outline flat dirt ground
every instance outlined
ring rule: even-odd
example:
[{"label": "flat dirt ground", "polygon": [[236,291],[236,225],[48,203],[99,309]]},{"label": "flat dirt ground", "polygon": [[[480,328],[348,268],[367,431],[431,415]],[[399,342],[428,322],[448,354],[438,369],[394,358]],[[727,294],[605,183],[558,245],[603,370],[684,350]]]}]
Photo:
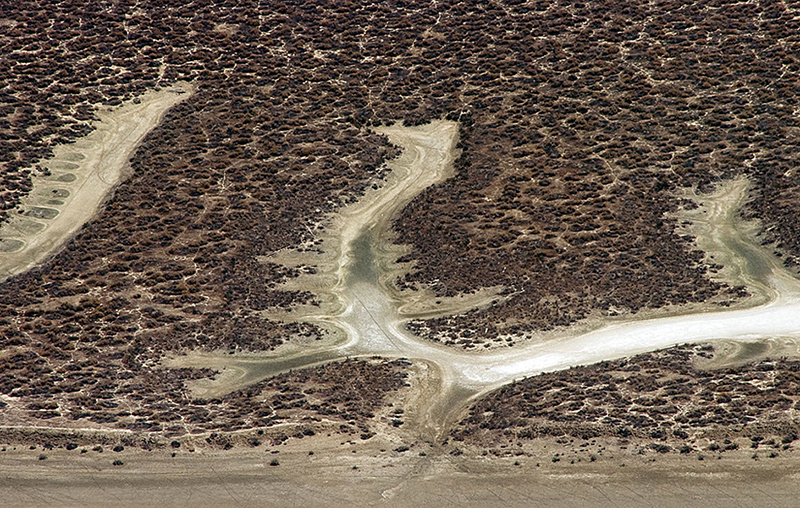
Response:
[{"label": "flat dirt ground", "polygon": [[[505,458],[442,454],[415,446],[405,452],[393,451],[397,443],[349,443],[339,436],[320,436],[280,446],[228,451],[188,450],[184,446],[171,458],[172,450],[111,452],[49,450],[8,449],[0,454],[0,498],[5,506],[192,506],[343,507],[347,506],[436,507],[480,507],[484,506],[549,507],[796,507],[800,492],[800,456],[791,453],[772,458],[751,459],[751,449],[706,458],[652,455],[639,456],[619,450],[592,462],[550,462],[551,454]],[[111,465],[118,458],[124,465]]]}]

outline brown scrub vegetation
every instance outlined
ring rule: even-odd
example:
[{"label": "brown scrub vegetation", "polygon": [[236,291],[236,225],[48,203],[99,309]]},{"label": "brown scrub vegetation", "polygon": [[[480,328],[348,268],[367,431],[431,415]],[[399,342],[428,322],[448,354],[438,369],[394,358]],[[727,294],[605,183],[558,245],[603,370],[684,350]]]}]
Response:
[{"label": "brown scrub vegetation", "polygon": [[[400,4],[395,7],[271,2],[268,6],[199,2],[176,6],[163,2],[105,9],[64,3],[23,5],[9,14],[5,40],[10,102],[43,110],[33,116],[9,111],[8,144],[40,149],[65,139],[37,137],[44,127],[60,132],[88,125],[76,111],[89,111],[100,100],[110,105],[150,86],[180,78],[197,80],[202,92],[173,112],[166,126],[151,135],[133,165],[140,172],[114,203],[128,220],[153,230],[136,256],[152,259],[148,248],[181,242],[181,255],[198,257],[198,243],[223,251],[240,261],[209,270],[229,273],[228,296],[245,295],[250,308],[303,301],[311,295],[268,293],[261,269],[275,278],[276,267],[256,267],[252,257],[301,241],[311,220],[356,197],[390,154],[362,126],[402,118],[414,124],[445,115],[462,121],[462,155],[455,178],[421,195],[396,222],[400,242],[412,244],[416,270],[398,284],[439,282],[433,288],[446,295],[501,284],[516,296],[501,305],[465,316],[417,323],[411,328],[430,337],[465,344],[515,333],[569,324],[595,311],[637,310],[706,300],[722,289],[707,279],[699,256],[662,215],[677,205],[668,193],[678,186],[703,185],[741,171],[751,172],[765,196],[791,195],[796,178],[782,176],[792,165],[798,133],[793,108],[795,59],[786,44],[796,19],[781,7],[668,3],[618,6],[597,2],[538,5]],[[785,198],[753,204],[788,250],[795,236]],[[7,176],[41,156],[8,149]],[[181,290],[168,282],[161,300],[175,300]],[[124,236],[135,232],[119,215],[112,219]],[[182,210],[179,220],[164,216],[167,201],[171,210]]]},{"label": "brown scrub vegetation", "polygon": [[528,378],[503,387],[476,402],[450,434],[457,440],[487,446],[548,436],[587,439],[602,437],[616,437],[632,441],[661,444],[676,452],[686,443],[693,444],[702,439],[713,441],[751,436],[756,443],[766,436],[777,437],[779,444],[792,443],[800,433],[800,425],[791,415],[800,405],[800,361],[781,359],[760,361],[737,367],[714,370],[701,370],[693,366],[693,360],[711,356],[712,346],[696,345],[675,347],[622,360],[611,361]]},{"label": "brown scrub vegetation", "polygon": [[[142,434],[142,439],[212,434],[208,444],[233,431],[260,430],[274,441],[280,442],[291,437],[305,437],[322,429],[361,435],[363,440],[371,437],[378,424],[377,416],[396,392],[407,385],[405,368],[410,364],[403,360],[347,360],[283,374],[221,397],[207,400],[187,397],[183,387],[185,380],[211,375],[210,371],[140,368],[136,377],[122,365],[93,364],[92,373],[68,367],[49,368],[43,365],[41,360],[21,353],[0,359],[2,390],[16,398],[0,404],[0,425],[12,428],[51,426],[68,429],[130,430]],[[29,375],[37,380],[31,383],[23,382]],[[280,432],[272,432],[274,426],[280,426]]]},{"label": "brown scrub vegetation", "polygon": [[312,293],[277,291],[278,283],[298,272],[260,261],[262,255],[312,239],[315,223],[383,176],[383,162],[397,151],[368,127],[401,119],[413,125],[444,116],[461,122],[461,155],[454,178],[419,195],[396,221],[399,242],[411,244],[415,270],[398,285],[431,284],[443,295],[501,284],[513,298],[483,311],[413,325],[433,339],[464,343],[572,323],[593,311],[636,310],[705,300],[728,289],[708,280],[700,257],[662,215],[678,206],[670,192],[681,186],[704,186],[741,171],[751,175],[765,201],[750,206],[790,255],[800,255],[792,206],[780,206],[800,188],[790,169],[797,167],[797,18],[782,4],[728,4],[704,1],[505,3],[439,1],[378,3],[194,1],[92,2],[22,0],[0,10],[0,209],[12,209],[30,186],[28,171],[57,145],[87,133],[96,107],[116,105],[142,91],[178,80],[193,80],[199,91],[167,114],[161,126],[147,136],[131,162],[132,177],[119,187],[103,212],[47,264],[0,284],[0,355],[21,364],[20,376],[4,375],[0,393],[49,398],[57,405],[92,385],[91,401],[139,400],[146,384],[153,393],[183,393],[178,379],[205,375],[201,372],[154,373],[153,366],[167,350],[269,350],[294,335],[319,336],[313,326],[265,321],[257,312],[314,300]]},{"label": "brown scrub vegetation", "polygon": [[[707,280],[697,252],[690,251],[663,214],[678,205],[669,194],[678,187],[697,185],[704,190],[720,179],[743,172],[752,176],[761,192],[751,205],[752,215],[763,218],[768,227],[768,239],[797,254],[797,177],[786,173],[797,166],[798,127],[794,103],[798,89],[792,81],[800,68],[796,59],[785,51],[784,42],[798,19],[781,9],[696,3],[607,6],[591,2],[562,7],[552,6],[535,15],[521,8],[521,18],[532,22],[531,31],[509,34],[492,17],[477,10],[471,28],[507,51],[502,59],[492,59],[477,73],[458,76],[475,97],[462,116],[462,155],[455,178],[421,195],[396,222],[401,242],[412,244],[418,271],[402,280],[400,286],[439,279],[433,289],[448,295],[482,286],[503,285],[516,296],[503,304],[456,318],[443,318],[412,323],[414,332],[451,343],[470,345],[502,335],[569,324],[595,311],[640,310],[706,300],[723,289]],[[484,54],[495,50],[467,46],[468,55]],[[731,299],[742,293],[739,288],[726,288]],[[753,22],[752,14],[764,11],[762,22]],[[498,90],[492,98],[482,95],[487,88]]]}]

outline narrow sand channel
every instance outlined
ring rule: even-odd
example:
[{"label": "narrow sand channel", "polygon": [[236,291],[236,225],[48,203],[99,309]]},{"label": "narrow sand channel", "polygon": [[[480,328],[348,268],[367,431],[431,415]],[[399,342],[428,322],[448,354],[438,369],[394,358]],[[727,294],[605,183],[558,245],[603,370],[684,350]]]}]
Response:
[{"label": "narrow sand channel", "polygon": [[[716,341],[733,342],[775,337],[800,337],[800,281],[783,269],[779,261],[752,238],[754,225],[736,223],[736,212],[747,198],[748,183],[743,177],[726,183],[709,196],[695,196],[702,204],[690,221],[692,232],[714,261],[725,265],[722,275],[747,284],[756,297],[732,310],[688,313],[652,319],[609,319],[606,324],[583,334],[570,329],[553,334],[548,340],[493,352],[471,353],[424,341],[405,331],[405,324],[415,317],[413,309],[419,309],[419,315],[429,315],[433,310],[424,303],[424,292],[408,297],[393,290],[388,281],[403,268],[394,262],[401,249],[384,245],[391,236],[390,218],[421,190],[451,175],[458,129],[454,123],[441,121],[409,129],[398,125],[379,130],[404,149],[402,156],[388,165],[394,172],[388,184],[336,216],[325,233],[324,250],[336,253],[326,274],[336,304],[327,307],[328,312],[300,310],[291,317],[337,329],[347,339],[325,347],[303,351],[291,350],[268,357],[237,357],[207,354],[172,358],[166,366],[212,367],[227,372],[215,381],[205,381],[195,386],[198,396],[217,396],[281,372],[345,357],[375,355],[412,358],[434,364],[440,374],[434,396],[412,416],[423,437],[435,440],[471,398],[525,376],[634,355],[684,343]],[[490,302],[496,293],[490,291],[444,303],[444,307],[455,314]],[[325,284],[311,277],[293,283],[300,287],[324,288]]]},{"label": "narrow sand channel", "polygon": [[112,190],[124,179],[128,162],[135,148],[148,132],[158,125],[168,109],[191,96],[194,89],[189,83],[178,83],[168,88],[146,93],[112,110],[100,111],[92,132],[74,143],[56,147],[52,158],[39,164],[50,171],[49,176],[33,176],[33,189],[12,214],[11,219],[0,227],[0,281],[28,270],[53,254],[95,214]]}]

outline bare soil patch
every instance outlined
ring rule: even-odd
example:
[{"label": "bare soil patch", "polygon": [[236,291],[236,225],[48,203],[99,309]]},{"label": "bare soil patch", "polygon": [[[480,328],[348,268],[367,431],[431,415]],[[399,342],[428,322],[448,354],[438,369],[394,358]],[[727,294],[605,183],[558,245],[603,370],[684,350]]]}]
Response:
[{"label": "bare soil patch", "polygon": [[731,455],[699,461],[693,457],[642,457],[632,453],[609,454],[592,461],[549,460],[562,447],[554,442],[538,456],[498,457],[470,457],[450,454],[421,456],[418,448],[398,453],[389,442],[361,446],[317,435],[300,442],[237,453],[179,448],[144,452],[127,449],[121,452],[86,450],[11,450],[0,452],[0,464],[6,473],[0,484],[0,493],[13,506],[40,506],[47,503],[63,506],[94,506],[155,504],[161,506],[182,506],[189,502],[194,506],[304,506],[359,505],[405,507],[459,506],[480,507],[499,503],[513,507],[545,506],[638,507],[647,504],[676,508],[685,506],[714,507],[722,505],[795,507],[798,493],[796,478],[800,472],[800,464],[794,455],[758,460]]}]

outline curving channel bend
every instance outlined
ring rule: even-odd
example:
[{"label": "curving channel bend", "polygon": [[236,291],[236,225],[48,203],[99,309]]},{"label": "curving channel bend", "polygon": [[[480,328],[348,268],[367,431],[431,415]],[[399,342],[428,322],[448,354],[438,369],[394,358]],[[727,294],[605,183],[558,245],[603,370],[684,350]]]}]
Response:
[{"label": "curving channel bend", "polygon": [[756,296],[746,305],[730,310],[699,311],[650,319],[610,320],[587,333],[568,329],[539,342],[518,345],[511,349],[475,353],[452,349],[420,339],[405,330],[405,324],[415,317],[453,314],[491,303],[498,298],[498,287],[449,299],[436,299],[428,290],[398,292],[390,281],[409,267],[395,262],[404,250],[392,243],[391,218],[423,189],[452,176],[458,131],[454,122],[436,121],[423,126],[405,127],[398,125],[376,129],[404,150],[401,156],[388,164],[393,173],[384,186],[336,214],[319,235],[324,253],[315,257],[298,252],[277,254],[270,261],[314,264],[319,274],[289,282],[294,287],[314,288],[320,295],[322,306],[296,310],[289,314],[267,313],[272,318],[313,322],[331,331],[332,343],[322,347],[290,348],[270,356],[247,357],[207,354],[196,354],[169,359],[165,366],[209,367],[226,371],[215,380],[200,382],[193,387],[198,396],[217,396],[285,371],[354,356],[405,357],[431,365],[438,381],[424,407],[416,408],[413,424],[425,439],[438,440],[472,398],[512,381],[537,374],[639,354],[679,344],[717,341],[751,343],[755,340],[776,337],[800,338],[800,281],[785,270],[779,260],[753,240],[756,225],[737,222],[736,212],[747,198],[748,182],[742,177],[725,183],[709,196],[692,196],[702,205],[686,217],[688,226],[709,258],[724,266],[722,275],[745,284]]}]

